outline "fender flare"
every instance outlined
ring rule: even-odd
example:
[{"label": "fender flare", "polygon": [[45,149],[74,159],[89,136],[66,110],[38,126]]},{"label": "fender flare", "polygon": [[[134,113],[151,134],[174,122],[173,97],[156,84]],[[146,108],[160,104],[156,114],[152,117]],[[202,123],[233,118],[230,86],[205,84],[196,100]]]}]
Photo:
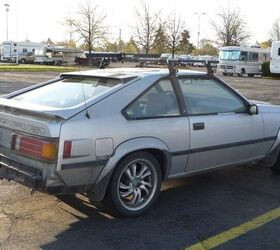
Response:
[{"label": "fender flare", "polygon": [[148,149],[154,149],[159,150],[163,152],[166,158],[167,162],[165,172],[167,176],[171,163],[171,157],[168,146],[164,142],[157,138],[153,137],[140,137],[138,138],[130,139],[118,145],[114,151],[113,155],[109,159],[93,186],[92,191],[90,194],[92,199],[95,201],[101,201],[104,197],[111,177],[118,163],[122,158],[131,153],[136,151]]},{"label": "fender flare", "polygon": [[273,167],[276,163],[279,155],[280,149],[280,128],[279,126],[278,132],[276,137],[277,137],[266,156],[261,162],[262,166],[267,167]]}]

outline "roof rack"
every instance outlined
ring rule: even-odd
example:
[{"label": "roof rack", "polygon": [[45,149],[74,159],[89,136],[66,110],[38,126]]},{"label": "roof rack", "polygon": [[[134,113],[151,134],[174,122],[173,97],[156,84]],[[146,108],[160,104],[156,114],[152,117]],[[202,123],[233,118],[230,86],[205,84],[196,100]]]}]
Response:
[{"label": "roof rack", "polygon": [[178,71],[179,70],[175,67],[178,65],[182,63],[203,63],[207,69],[207,74],[209,75],[213,75],[214,72],[215,74],[215,69],[214,71],[215,66],[214,65],[219,63],[219,61],[215,60],[202,60],[184,59],[167,59],[166,62],[170,74],[176,74]]}]

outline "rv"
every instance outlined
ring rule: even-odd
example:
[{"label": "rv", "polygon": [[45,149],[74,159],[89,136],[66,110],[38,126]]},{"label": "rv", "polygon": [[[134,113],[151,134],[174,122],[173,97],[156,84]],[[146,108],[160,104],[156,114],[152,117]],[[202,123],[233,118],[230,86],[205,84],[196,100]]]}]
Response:
[{"label": "rv", "polygon": [[37,64],[45,64],[56,65],[67,64],[72,65],[70,64],[75,64],[75,58],[81,55],[83,51],[74,48],[54,47],[42,47],[44,48],[37,49],[35,50],[34,55],[34,63]]},{"label": "rv", "polygon": [[225,75],[230,75],[237,74],[238,76],[242,76],[246,73],[249,77],[253,77],[255,75],[262,75],[262,71],[261,66],[263,62],[270,60],[270,49],[260,49],[262,48],[251,46],[253,47],[243,46],[240,47],[236,46],[227,46],[229,47],[224,47],[220,49],[219,58],[219,62],[217,71]]},{"label": "rv", "polygon": [[2,43],[1,50],[1,60],[3,61],[12,62],[16,62],[17,56],[18,58],[18,62],[22,62],[26,56],[28,56],[32,54],[34,54],[35,50],[38,49],[45,47],[46,45],[40,43],[26,42],[25,42],[6,41]]},{"label": "rv", "polygon": [[280,41],[276,41],[272,43],[271,54],[270,71],[272,73],[276,74],[280,74]]}]

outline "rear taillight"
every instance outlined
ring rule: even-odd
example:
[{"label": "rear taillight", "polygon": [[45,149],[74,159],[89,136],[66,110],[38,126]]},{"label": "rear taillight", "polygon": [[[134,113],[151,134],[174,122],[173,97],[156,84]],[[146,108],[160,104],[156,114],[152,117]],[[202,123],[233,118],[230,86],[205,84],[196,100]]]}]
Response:
[{"label": "rear taillight", "polygon": [[72,141],[65,141],[64,143],[63,158],[67,158],[71,157],[72,145]]},{"label": "rear taillight", "polygon": [[54,161],[57,157],[58,145],[57,141],[50,140],[32,137],[27,136],[23,135],[16,135],[16,137],[14,143],[13,149],[24,155],[44,160]]}]

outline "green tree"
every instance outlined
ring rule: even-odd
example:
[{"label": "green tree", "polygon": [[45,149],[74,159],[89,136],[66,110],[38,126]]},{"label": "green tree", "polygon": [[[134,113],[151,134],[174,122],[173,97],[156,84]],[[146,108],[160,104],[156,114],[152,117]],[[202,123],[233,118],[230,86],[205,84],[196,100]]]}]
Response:
[{"label": "green tree", "polygon": [[139,52],[139,50],[133,37],[132,36],[128,42],[124,44],[123,51],[124,53],[131,54],[135,54]]},{"label": "green tree", "polygon": [[183,30],[181,34],[181,38],[179,42],[179,48],[180,52],[184,54],[188,54],[192,53],[192,51],[194,47],[192,43],[190,43],[190,35],[189,31],[185,29],[186,30]]},{"label": "green tree", "polygon": [[219,49],[212,44],[211,41],[207,40],[208,39],[204,39],[202,40],[201,40],[200,44],[201,44],[200,48],[197,50],[196,50],[195,54],[200,55],[204,55],[217,56],[219,52]]},{"label": "green tree", "polygon": [[263,49],[270,48],[272,45],[272,41],[270,38],[269,40],[261,42],[260,43],[261,48],[265,48]]},{"label": "green tree", "polygon": [[118,52],[119,50],[119,44],[116,42],[106,42],[105,45],[104,49],[106,50],[104,51],[113,52]]},{"label": "green tree", "polygon": [[63,46],[69,48],[76,48],[76,42],[73,40],[66,41],[65,39],[65,41],[61,41],[55,42],[55,45],[58,46]]},{"label": "green tree", "polygon": [[165,31],[162,24],[160,24],[158,29],[157,30],[155,35],[155,39],[153,47],[153,52],[158,54],[162,54],[162,53],[166,52],[167,48],[167,38],[165,32]]}]

